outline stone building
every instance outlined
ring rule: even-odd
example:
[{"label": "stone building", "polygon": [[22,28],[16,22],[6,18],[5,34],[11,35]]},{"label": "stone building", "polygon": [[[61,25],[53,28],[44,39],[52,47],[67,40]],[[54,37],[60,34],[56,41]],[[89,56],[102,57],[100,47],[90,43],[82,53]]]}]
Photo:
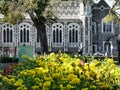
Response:
[{"label": "stone building", "polygon": [[[101,0],[97,3],[93,5],[91,5],[88,1],[85,6],[84,6],[82,2],[72,1],[73,0],[69,1],[64,1],[59,5],[54,8],[54,12],[57,16],[58,17],[57,22],[47,22],[46,26],[48,45],[49,52],[55,51],[55,52],[60,50],[64,52],[78,52],[78,49],[81,48],[83,49],[83,54],[92,55],[97,52],[104,53],[102,54],[106,54],[109,56],[113,55],[116,56],[117,54],[117,45],[116,40],[115,38],[110,40],[109,42],[105,42],[106,38],[116,33],[119,33],[120,29],[120,26],[115,25],[114,22],[112,22],[107,24],[102,21],[103,18],[107,15],[110,8],[110,7],[105,0]],[[26,19],[21,23],[17,23],[14,25],[7,23],[0,22],[0,51],[2,55],[6,53],[13,56],[18,52],[16,47],[23,46],[33,46],[34,48],[35,53],[39,53],[41,48],[40,43],[39,37],[37,37],[37,31],[30,18],[29,15],[26,15]],[[0,14],[0,20],[2,20],[3,16],[4,15]]]}]

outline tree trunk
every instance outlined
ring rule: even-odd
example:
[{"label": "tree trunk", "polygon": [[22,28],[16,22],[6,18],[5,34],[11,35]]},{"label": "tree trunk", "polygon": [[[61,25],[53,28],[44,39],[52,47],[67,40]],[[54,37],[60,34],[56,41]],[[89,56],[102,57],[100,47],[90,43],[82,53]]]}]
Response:
[{"label": "tree trunk", "polygon": [[41,52],[42,54],[47,53],[48,53],[48,46],[47,41],[46,30],[45,25],[40,25],[39,23],[37,27],[37,25],[35,25],[37,29],[37,34],[40,38]]},{"label": "tree trunk", "polygon": [[40,38],[41,52],[42,54],[47,53],[48,53],[48,46],[47,41],[46,30],[45,23],[46,21],[44,17],[38,17],[40,18],[36,17],[37,16],[33,13],[35,12],[29,12],[29,14],[37,30],[37,36],[38,34]]}]

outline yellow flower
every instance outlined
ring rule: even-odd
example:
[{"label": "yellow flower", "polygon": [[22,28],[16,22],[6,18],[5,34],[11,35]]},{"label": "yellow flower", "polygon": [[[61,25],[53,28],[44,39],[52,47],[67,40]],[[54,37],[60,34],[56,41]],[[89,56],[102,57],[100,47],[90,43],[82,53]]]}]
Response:
[{"label": "yellow flower", "polygon": [[35,75],[37,73],[33,70],[28,70],[28,75]]},{"label": "yellow flower", "polygon": [[43,85],[44,87],[48,87],[52,84],[51,83],[50,81],[46,81]]},{"label": "yellow flower", "polygon": [[2,78],[2,75],[0,73],[0,78]]},{"label": "yellow flower", "polygon": [[91,86],[90,87],[90,88],[95,90],[97,88],[95,87],[97,86],[93,85]]},{"label": "yellow flower", "polygon": [[39,87],[42,87],[42,83],[39,83]]},{"label": "yellow flower", "polygon": [[100,86],[104,86],[104,84],[105,83],[101,82],[96,83]]},{"label": "yellow flower", "polygon": [[39,84],[40,83],[40,79],[39,78],[35,78],[34,80],[36,84]]},{"label": "yellow flower", "polygon": [[0,81],[0,89],[2,87],[2,83]]},{"label": "yellow flower", "polygon": [[50,77],[44,77],[44,80],[49,81],[53,79]]},{"label": "yellow flower", "polygon": [[23,80],[20,79],[15,82],[15,86],[22,86]]},{"label": "yellow flower", "polygon": [[44,72],[44,68],[42,67],[38,67],[40,68],[35,68],[36,74],[41,75],[42,75],[46,72]]},{"label": "yellow flower", "polygon": [[95,69],[95,65],[97,64],[93,63],[90,63],[89,67],[91,68],[89,69]]},{"label": "yellow flower", "polygon": [[62,77],[61,80],[63,81],[67,81],[67,78]]},{"label": "yellow flower", "polygon": [[64,85],[60,84],[60,88],[63,88],[63,86]]},{"label": "yellow flower", "polygon": [[84,69],[87,70],[88,68],[88,63],[85,63],[84,65]]},{"label": "yellow flower", "polygon": [[27,58],[27,55],[22,55],[22,58],[25,59]]},{"label": "yellow flower", "polygon": [[109,88],[111,87],[109,85],[105,85],[105,84],[101,86],[100,85],[101,90],[113,90]]},{"label": "yellow flower", "polygon": [[60,79],[61,77],[59,73],[54,73],[53,72],[52,77],[56,79]]},{"label": "yellow flower", "polygon": [[69,74],[67,78],[70,82],[72,79],[77,77],[77,76],[73,74]]},{"label": "yellow flower", "polygon": [[34,59],[30,57],[29,56],[29,60],[32,61]]},{"label": "yellow flower", "polygon": [[103,77],[103,74],[101,73],[97,73],[96,77],[98,80]]},{"label": "yellow flower", "polygon": [[75,86],[70,85],[72,84],[67,84],[67,89],[71,89],[75,87]]},{"label": "yellow flower", "polygon": [[39,86],[32,86],[32,90],[39,90]]},{"label": "yellow flower", "polygon": [[55,66],[55,62],[51,62],[47,65],[50,67],[51,67]]},{"label": "yellow flower", "polygon": [[3,76],[2,80],[4,81],[8,81],[8,78],[7,77]]},{"label": "yellow flower", "polygon": [[27,74],[26,70],[24,70],[19,73],[22,75],[27,76]]},{"label": "yellow flower", "polygon": [[35,61],[37,62],[39,66],[44,67],[45,66],[45,62],[44,62],[40,60]]},{"label": "yellow flower", "polygon": [[49,90],[49,88],[47,87],[43,87],[42,90]]},{"label": "yellow flower", "polygon": [[78,78],[73,78],[71,82],[71,84],[79,84],[80,83],[80,79]]},{"label": "yellow flower", "polygon": [[88,88],[82,88],[82,90],[88,90]]},{"label": "yellow flower", "polygon": [[112,59],[107,59],[107,63],[113,64],[114,62],[114,60]]},{"label": "yellow flower", "polygon": [[50,56],[55,57],[56,56],[55,53],[51,53]]},{"label": "yellow flower", "polygon": [[25,85],[23,85],[19,87],[15,90],[28,90],[27,86],[26,88]]},{"label": "yellow flower", "polygon": [[62,61],[64,60],[64,57],[61,57],[59,58],[61,62]]},{"label": "yellow flower", "polygon": [[9,79],[8,78],[8,83],[11,84],[15,83],[15,79],[13,78]]}]

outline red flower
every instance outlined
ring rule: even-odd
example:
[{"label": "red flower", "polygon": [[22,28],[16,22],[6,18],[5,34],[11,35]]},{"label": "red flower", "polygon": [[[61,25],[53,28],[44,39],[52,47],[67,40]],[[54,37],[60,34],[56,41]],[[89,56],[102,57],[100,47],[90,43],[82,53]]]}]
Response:
[{"label": "red flower", "polygon": [[6,75],[4,76],[9,75],[12,73],[12,69],[11,64],[7,64],[2,73],[2,75]]}]

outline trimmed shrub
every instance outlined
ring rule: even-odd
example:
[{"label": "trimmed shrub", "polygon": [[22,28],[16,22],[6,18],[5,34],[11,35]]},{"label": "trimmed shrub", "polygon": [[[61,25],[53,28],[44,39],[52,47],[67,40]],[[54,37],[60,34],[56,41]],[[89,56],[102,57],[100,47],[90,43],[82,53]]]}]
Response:
[{"label": "trimmed shrub", "polygon": [[4,56],[0,58],[0,63],[11,63],[18,62],[18,58],[14,57],[13,57]]}]

